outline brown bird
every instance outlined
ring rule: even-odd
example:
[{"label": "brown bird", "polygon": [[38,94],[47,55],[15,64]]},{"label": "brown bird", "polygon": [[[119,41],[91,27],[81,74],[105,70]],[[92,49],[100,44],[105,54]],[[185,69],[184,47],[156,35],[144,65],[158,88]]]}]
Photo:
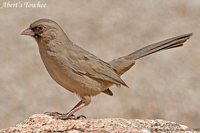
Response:
[{"label": "brown bird", "polygon": [[78,104],[67,113],[63,114],[56,112],[51,112],[47,114],[59,119],[67,119],[72,118],[73,114],[91,102],[91,97],[99,94],[102,92],[112,96],[113,94],[109,88],[113,85],[120,85],[127,86],[120,76],[128,70],[134,65],[136,60],[153,53],[163,50],[165,50],[182,46],[185,41],[191,37],[192,33],[182,35],[178,36],[156,43],[149,45],[130,54],[113,60],[110,62],[105,62],[89,52],[81,48],[72,42],[67,36],[60,26],[55,22],[51,20],[47,19],[41,19],[32,23],[28,29],[24,30],[21,34],[24,35],[28,35],[34,37],[38,45],[40,54],[46,68],[51,77],[59,84],[66,89],[80,96],[81,100]]}]

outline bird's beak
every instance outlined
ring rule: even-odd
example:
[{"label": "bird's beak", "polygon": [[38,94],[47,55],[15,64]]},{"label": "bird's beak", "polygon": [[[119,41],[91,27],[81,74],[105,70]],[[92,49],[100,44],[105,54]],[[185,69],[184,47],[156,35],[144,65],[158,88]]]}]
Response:
[{"label": "bird's beak", "polygon": [[34,36],[36,34],[29,28],[28,28],[22,32],[21,35],[23,35]]}]

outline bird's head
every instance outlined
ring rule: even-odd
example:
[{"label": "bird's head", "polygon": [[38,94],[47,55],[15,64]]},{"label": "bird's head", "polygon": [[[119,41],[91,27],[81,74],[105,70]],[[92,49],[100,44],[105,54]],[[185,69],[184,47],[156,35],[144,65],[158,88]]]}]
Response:
[{"label": "bird's head", "polygon": [[29,27],[30,28],[28,28],[21,33],[21,35],[27,35],[35,38],[37,42],[38,41],[41,41],[46,42],[47,40],[47,42],[52,40],[56,38],[60,31],[61,32],[62,30],[59,25],[55,22],[49,19],[40,19],[32,23]]}]

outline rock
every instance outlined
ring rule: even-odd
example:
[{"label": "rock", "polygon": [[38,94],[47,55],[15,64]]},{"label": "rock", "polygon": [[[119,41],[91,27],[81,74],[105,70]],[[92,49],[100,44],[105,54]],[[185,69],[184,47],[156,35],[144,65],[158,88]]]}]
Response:
[{"label": "rock", "polygon": [[178,124],[174,122],[167,121],[158,119],[154,120],[129,119],[116,118],[96,119],[90,119],[68,120],[58,120],[54,119],[51,117],[44,114],[37,114],[32,116],[20,123],[13,127],[10,127],[6,129],[0,130],[0,133],[50,133],[54,132],[58,133],[62,132],[75,133],[83,132],[102,133],[109,133],[114,132],[125,133],[129,132],[136,133],[163,133],[161,132],[169,133],[173,132],[184,133],[198,133],[200,129],[193,129],[183,125]]}]

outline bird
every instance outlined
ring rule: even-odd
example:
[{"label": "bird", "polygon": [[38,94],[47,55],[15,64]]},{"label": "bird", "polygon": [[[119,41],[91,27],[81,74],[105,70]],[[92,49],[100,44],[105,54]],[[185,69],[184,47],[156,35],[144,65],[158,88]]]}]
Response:
[{"label": "bird", "polygon": [[43,62],[50,76],[60,85],[67,90],[79,96],[80,100],[71,110],[66,113],[50,112],[45,113],[57,119],[65,120],[74,118],[74,113],[91,103],[91,98],[99,94],[104,93],[113,97],[113,93],[110,88],[113,85],[121,86],[120,85],[128,87],[128,85],[122,80],[120,76],[126,72],[135,64],[136,60],[140,59],[145,56],[152,54],[159,51],[166,50],[182,46],[192,35],[192,33],[189,33],[177,36],[155,43],[146,46],[127,55],[120,57],[109,62],[104,61],[93,54],[85,50],[70,40],[67,35],[59,25],[59,24],[54,21],[50,19],[43,18],[35,21],[26,29],[20,35],[25,35],[33,37],[36,41],[38,45],[40,55]]}]

